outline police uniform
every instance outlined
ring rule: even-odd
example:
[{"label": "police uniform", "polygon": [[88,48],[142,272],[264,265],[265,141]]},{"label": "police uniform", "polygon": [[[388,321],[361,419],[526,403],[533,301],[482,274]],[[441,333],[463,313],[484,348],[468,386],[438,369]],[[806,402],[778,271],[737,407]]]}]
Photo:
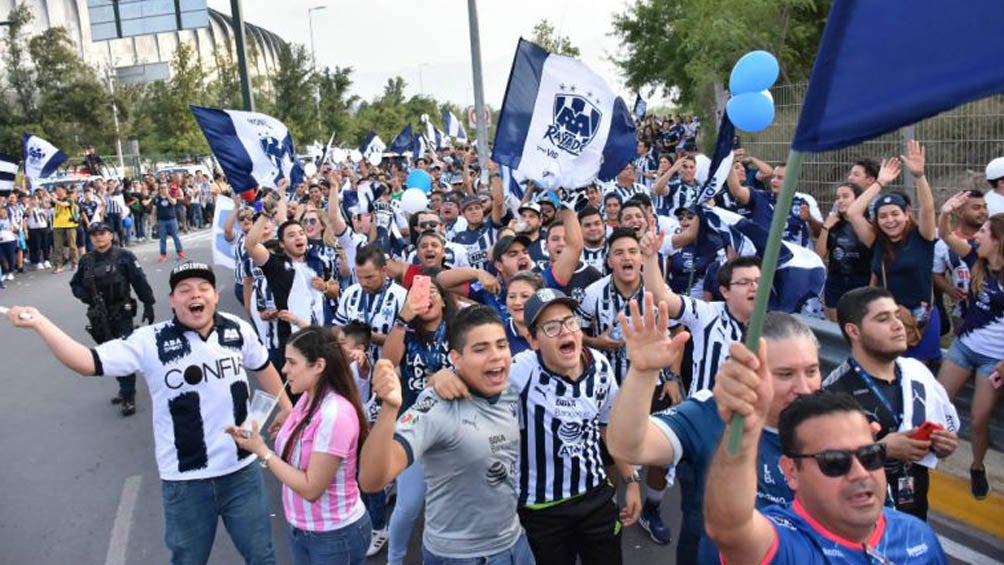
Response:
[{"label": "police uniform", "polygon": [[[88,305],[87,315],[89,322],[88,331],[98,344],[128,336],[133,330],[133,319],[137,311],[137,302],[131,297],[130,286],[144,306],[144,314],[152,321],[152,310],[155,299],[151,288],[134,254],[127,250],[114,246],[106,252],[92,251],[81,257],[79,267],[70,281],[70,286],[74,296]],[[123,415],[130,415],[135,412],[135,374],[118,377],[120,395],[112,401],[121,404]],[[108,224],[94,223],[89,232],[110,231]]]}]

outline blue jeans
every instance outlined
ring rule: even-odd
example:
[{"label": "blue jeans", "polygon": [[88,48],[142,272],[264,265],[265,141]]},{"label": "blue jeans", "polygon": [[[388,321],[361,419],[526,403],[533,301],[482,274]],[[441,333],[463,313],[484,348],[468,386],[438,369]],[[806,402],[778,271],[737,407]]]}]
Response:
[{"label": "blue jeans", "polygon": [[424,480],[424,473],[422,465],[417,461],[398,475],[397,480],[397,500],[389,521],[388,563],[392,565],[402,564],[407,555],[408,543],[426,495],[426,486]]},{"label": "blue jeans", "polygon": [[535,565],[535,560],[525,533],[524,531],[520,536],[515,544],[507,550],[495,554],[472,558],[452,558],[436,556],[423,547],[423,565]]},{"label": "blue jeans", "polygon": [[268,506],[261,469],[257,464],[251,463],[239,471],[216,478],[175,481],[161,480],[165,519],[165,542],[171,554],[171,564],[205,564],[208,560],[215,537],[218,520],[222,517],[226,531],[247,564],[275,564],[275,558],[271,538]]},{"label": "blue jeans", "polygon": [[374,530],[381,530],[387,527],[386,512],[386,496],[385,491],[381,490],[379,492],[371,494],[360,491],[361,497],[363,501],[371,520],[372,526]]},{"label": "blue jeans", "polygon": [[157,225],[158,229],[159,245],[160,255],[167,255],[167,237],[169,236],[173,238],[176,253],[182,252],[183,248],[178,235],[178,222],[175,218],[170,220],[158,220]]},{"label": "blue jeans", "polygon": [[317,532],[298,529],[287,523],[287,537],[294,565],[324,564],[339,565],[353,565],[365,563],[366,553],[369,546],[372,530],[368,514],[364,513],[362,517],[353,523],[336,530]]}]

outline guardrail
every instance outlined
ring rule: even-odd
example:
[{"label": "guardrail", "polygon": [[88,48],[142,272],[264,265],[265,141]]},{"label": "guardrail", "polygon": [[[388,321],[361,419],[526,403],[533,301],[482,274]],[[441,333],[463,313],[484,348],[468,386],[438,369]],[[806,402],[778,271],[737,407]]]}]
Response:
[{"label": "guardrail", "polygon": [[[798,316],[800,320],[812,329],[819,342],[819,357],[824,377],[846,359],[849,355],[849,348],[837,324],[833,322]],[[969,440],[970,424],[970,411],[973,394],[973,387],[971,383],[966,385],[954,401],[963,423],[960,435]],[[991,447],[1004,452],[1004,403],[997,403],[990,427],[990,439]]]}]

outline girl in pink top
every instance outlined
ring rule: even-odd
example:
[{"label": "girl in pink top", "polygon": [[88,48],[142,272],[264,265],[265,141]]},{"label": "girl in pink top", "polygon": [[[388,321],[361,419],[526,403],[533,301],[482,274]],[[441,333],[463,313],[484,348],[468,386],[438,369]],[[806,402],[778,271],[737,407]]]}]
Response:
[{"label": "girl in pink top", "polygon": [[263,466],[267,467],[283,485],[282,497],[287,523],[287,532],[294,563],[358,564],[364,562],[371,535],[371,523],[361,499],[356,479],[358,454],[365,439],[367,426],[357,390],[338,342],[328,329],[312,325],[296,333],[286,345],[284,374],[291,392],[302,395],[277,434],[273,454],[255,428],[250,438],[244,438],[239,428],[228,429],[239,447],[257,454]]}]

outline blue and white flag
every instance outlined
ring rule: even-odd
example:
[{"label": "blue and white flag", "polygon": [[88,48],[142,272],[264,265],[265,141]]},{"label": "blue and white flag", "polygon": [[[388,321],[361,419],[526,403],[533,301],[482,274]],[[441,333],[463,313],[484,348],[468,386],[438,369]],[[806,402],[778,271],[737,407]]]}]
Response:
[{"label": "blue and white flag", "polygon": [[60,166],[68,160],[68,156],[49,142],[26,131],[23,134],[23,143],[24,153],[23,158],[25,175],[32,180],[45,178],[52,175]]},{"label": "blue and white flag", "polygon": [[[813,251],[783,240],[768,309],[819,317],[821,313],[821,300],[826,271],[823,260]],[[739,255],[754,255],[763,257],[768,239],[768,230],[738,214],[719,208],[707,208],[702,206],[698,208],[701,220],[697,246],[705,245],[716,234]]]},{"label": "blue and white flag", "polygon": [[624,101],[616,95],[603,79],[581,62],[566,56],[551,54],[533,43],[520,39],[515,55],[501,112],[492,153],[493,160],[519,171],[523,177],[542,181],[546,172],[557,175],[560,186],[577,189],[597,179],[610,181],[636,156],[636,126]]},{"label": "blue and white flag", "polygon": [[190,109],[203,132],[212,151],[229,182],[237,192],[244,192],[259,187],[276,188],[281,179],[289,179],[290,189],[300,183],[304,175],[302,166],[296,158],[295,148],[288,128],[280,121],[266,114],[236,110],[226,110],[190,105]]},{"label": "blue and white flag", "polygon": [[640,95],[640,93],[636,94],[636,98],[634,106],[634,113],[635,117],[639,120],[644,117],[647,111],[647,103]]},{"label": "blue and white flag", "polygon": [[706,177],[699,191],[697,198],[697,204],[701,205],[716,197],[724,190],[728,176],[733,164],[733,152],[732,147],[735,134],[735,129],[727,113],[723,112],[716,142],[715,150],[712,156]]},{"label": "blue and white flag", "polygon": [[358,149],[365,159],[377,153],[382,154],[386,149],[386,145],[373,129],[371,131]]},{"label": "blue and white flag", "polygon": [[317,163],[318,167],[324,165],[330,155],[333,148],[333,142],[335,134],[333,131],[326,145],[325,145],[319,161]]},{"label": "blue and white flag", "polygon": [[445,109],[442,112],[442,117],[446,134],[456,139],[466,141],[467,137],[466,133],[461,123],[453,113]]},{"label": "blue and white flag", "polygon": [[390,145],[390,151],[394,153],[401,154],[412,149],[413,138],[412,127],[410,123],[402,129],[400,133],[395,136]]},{"label": "blue and white flag", "polygon": [[450,137],[444,132],[436,127],[435,132],[435,143],[437,150],[450,149]]},{"label": "blue and white flag", "polygon": [[14,183],[18,166],[17,162],[3,153],[0,153],[0,193],[6,194],[12,191],[14,187]]}]

